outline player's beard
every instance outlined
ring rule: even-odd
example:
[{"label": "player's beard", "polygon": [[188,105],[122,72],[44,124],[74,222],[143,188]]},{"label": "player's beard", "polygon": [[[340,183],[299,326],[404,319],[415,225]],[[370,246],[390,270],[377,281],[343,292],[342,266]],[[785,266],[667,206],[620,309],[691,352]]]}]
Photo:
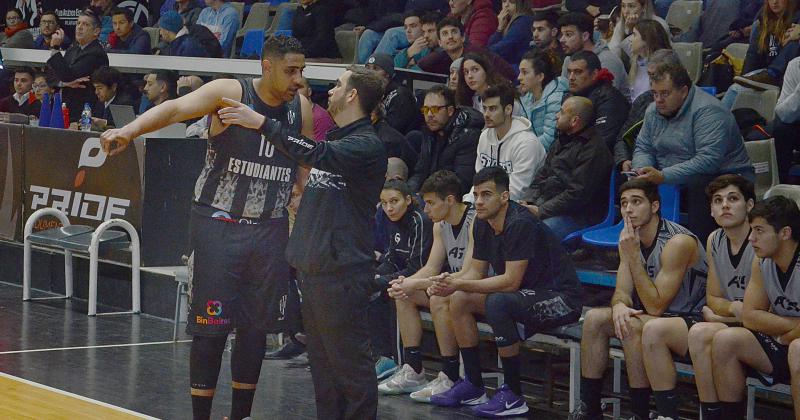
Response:
[{"label": "player's beard", "polygon": [[327,110],[331,117],[334,117],[342,111],[344,107],[345,103],[345,98],[344,97],[337,99],[331,99],[328,105]]}]

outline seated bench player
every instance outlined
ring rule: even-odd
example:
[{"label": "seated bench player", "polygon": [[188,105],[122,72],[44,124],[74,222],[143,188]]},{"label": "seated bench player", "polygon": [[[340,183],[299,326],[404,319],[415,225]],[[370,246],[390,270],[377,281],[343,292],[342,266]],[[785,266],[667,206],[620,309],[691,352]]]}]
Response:
[{"label": "seated bench player", "polygon": [[[425,204],[424,211],[433,223],[433,244],[427,262],[419,271],[408,277],[401,276],[391,281],[388,295],[395,299],[397,318],[402,339],[405,364],[396,374],[379,385],[379,392],[383,394],[398,394],[409,393],[413,401],[430,402],[430,396],[449,390],[459,378],[459,365],[458,348],[452,328],[449,313],[449,297],[428,296],[426,291],[433,283],[432,279],[441,274],[444,269],[446,274],[459,272],[465,264],[469,264],[472,252],[471,243],[471,229],[475,215],[475,210],[470,203],[462,202],[461,185],[458,177],[453,171],[441,170],[435,172],[423,182],[420,192]],[[428,307],[432,316],[436,337],[442,359],[441,371],[436,378],[428,382],[425,377],[420,350],[423,330],[419,310]]]},{"label": "seated bench player", "polygon": [[397,368],[392,359],[395,351],[396,330],[391,301],[384,292],[387,288],[391,280],[414,273],[424,266],[430,253],[432,242],[432,224],[429,218],[420,210],[412,197],[413,193],[405,182],[397,179],[390,179],[385,182],[380,195],[380,205],[388,220],[385,226],[385,236],[388,240],[387,250],[378,260],[379,265],[376,269],[374,293],[368,308],[369,325],[372,348],[377,361],[375,367],[377,380],[385,379],[396,372]]},{"label": "seated bench player", "polygon": [[[521,341],[539,331],[575,322],[579,319],[581,311],[581,287],[571,260],[552,231],[529,212],[527,208],[510,199],[509,177],[501,167],[491,166],[480,170],[474,177],[473,186],[477,219],[473,228],[473,253],[471,262],[461,272],[440,277],[434,283],[430,292],[439,296],[450,296],[449,309],[466,376],[449,390],[431,397],[431,403],[440,406],[474,405],[472,413],[484,417],[516,416],[527,413],[529,409],[521,392],[519,347]],[[486,397],[481,372],[476,315],[481,315],[492,328],[503,367],[505,382],[489,401]],[[518,323],[524,324],[524,331],[518,331]],[[489,275],[490,265],[495,275]]]},{"label": "seated bench player", "polygon": [[673,354],[683,357],[689,352],[692,359],[703,419],[719,418],[719,406],[711,372],[711,342],[715,332],[735,323],[741,323],[741,310],[746,284],[750,277],[752,262],[755,255],[748,238],[750,231],[748,213],[755,203],[754,185],[741,175],[727,174],[715,178],[705,189],[710,202],[711,214],[719,228],[709,235],[706,246],[708,270],[706,305],[702,309],[703,321],[692,326],[681,317],[658,318],[646,323],[642,335],[642,345],[647,376],[655,395],[658,416],[678,419],[678,399],[675,392],[677,375],[672,358]]},{"label": "seated bench player", "polygon": [[712,343],[713,377],[720,404],[720,419],[743,419],[745,412],[745,382],[747,374],[760,378],[765,384],[786,383],[791,377],[792,393],[796,418],[798,414],[797,408],[800,403],[800,339],[800,275],[798,263],[800,233],[800,210],[795,202],[782,196],[775,196],[756,204],[749,214],[751,230],[749,239],[757,257],[753,262],[751,277],[746,289],[742,310],[743,327],[727,328],[716,333]]},{"label": "seated bench player", "polygon": [[660,198],[657,184],[636,177],[620,186],[620,206],[625,226],[620,234],[618,247],[620,259],[615,288],[610,307],[590,309],[586,314],[582,330],[581,349],[581,402],[578,408],[570,414],[570,419],[602,419],[601,404],[602,382],[608,359],[609,339],[616,336],[623,344],[633,415],[639,419],[649,419],[649,403],[651,391],[643,360],[642,331],[647,322],[664,316],[682,316],[688,325],[698,318],[705,301],[707,268],[704,249],[698,238],[683,226],[660,217]]}]

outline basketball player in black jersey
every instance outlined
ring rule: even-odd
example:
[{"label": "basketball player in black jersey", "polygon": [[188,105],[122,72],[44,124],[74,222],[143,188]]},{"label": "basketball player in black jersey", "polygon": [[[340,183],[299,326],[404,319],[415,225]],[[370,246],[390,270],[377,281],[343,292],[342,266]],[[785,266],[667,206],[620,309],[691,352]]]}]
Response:
[{"label": "basketball player in black jersey", "polygon": [[753,183],[740,175],[726,174],[715,178],[706,188],[712,217],[720,228],[711,233],[707,240],[707,263],[709,267],[706,294],[706,306],[702,307],[703,321],[690,326],[683,317],[663,317],[646,323],[642,336],[646,372],[652,388],[656,394],[657,412],[659,416],[677,419],[679,402],[676,392],[677,376],[672,354],[684,357],[689,351],[693,363],[702,416],[706,420],[719,419],[719,405],[712,376],[711,343],[715,333],[731,324],[741,323],[741,309],[746,285],[749,280],[754,253],[747,238],[750,232],[748,213],[756,203]]},{"label": "basketball player in black jersey", "polygon": [[301,88],[305,58],[299,40],[285,37],[269,37],[263,46],[262,77],[242,80],[224,79],[216,80],[181,98],[164,102],[122,128],[107,131],[100,136],[103,147],[110,155],[121,153],[135,137],[175,123],[212,114],[205,166],[197,180],[191,213],[190,300],[187,330],[193,337],[190,359],[190,380],[194,419],[209,419],[227,334],[235,328],[236,340],[231,359],[233,397],[230,419],[249,417],[264,352],[266,333],[279,330],[278,320],[282,317],[279,301],[286,294],[289,275],[284,253],[288,238],[288,223],[285,210],[295,181],[303,185],[296,163],[269,144],[257,130],[223,124],[215,112],[223,106],[223,98],[238,99],[264,114],[284,122],[291,133],[313,137],[312,105],[296,92]]},{"label": "basketball player in black jersey", "polygon": [[225,100],[226,107],[218,112],[223,122],[259,129],[268,141],[300,163],[312,167],[287,248],[287,260],[295,268],[302,295],[303,324],[308,335],[307,347],[319,419],[373,419],[377,417],[377,381],[370,351],[370,338],[367,328],[367,308],[375,277],[373,245],[374,241],[374,210],[386,176],[387,160],[384,146],[371,125],[369,116],[378,104],[383,94],[383,80],[373,71],[353,66],[343,73],[329,92],[328,110],[339,128],[328,132],[325,142],[316,143],[307,136],[295,136],[287,133],[285,123],[266,116],[236,101]]}]

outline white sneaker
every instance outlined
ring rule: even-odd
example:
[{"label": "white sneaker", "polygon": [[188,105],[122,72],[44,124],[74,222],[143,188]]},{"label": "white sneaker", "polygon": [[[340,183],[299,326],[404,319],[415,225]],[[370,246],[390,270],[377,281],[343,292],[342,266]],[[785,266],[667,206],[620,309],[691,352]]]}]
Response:
[{"label": "white sneaker", "polygon": [[388,395],[410,393],[418,390],[425,386],[426,382],[426,378],[424,372],[416,373],[410,365],[406,364],[388,379],[382,382],[378,386],[379,393]]},{"label": "white sneaker", "polygon": [[444,372],[440,372],[436,378],[426,384],[421,390],[411,393],[410,396],[413,400],[419,402],[430,403],[430,399],[432,395],[435,395],[448,390],[454,386],[454,382],[450,380],[448,376]]}]

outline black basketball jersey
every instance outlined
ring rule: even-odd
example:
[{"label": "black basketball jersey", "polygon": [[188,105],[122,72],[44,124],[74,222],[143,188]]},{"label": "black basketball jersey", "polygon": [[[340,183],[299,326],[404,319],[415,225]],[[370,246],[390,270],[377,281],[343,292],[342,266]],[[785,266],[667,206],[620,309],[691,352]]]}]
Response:
[{"label": "black basketball jersey", "polygon": [[[217,135],[209,137],[205,164],[195,186],[194,199],[201,211],[205,208],[209,216],[222,212],[225,217],[264,219],[284,216],[296,175],[297,164],[267,141],[259,131],[232,125]],[[268,106],[260,99],[255,91],[252,77],[239,81],[242,87],[242,102],[261,114],[279,121],[287,127],[290,134],[299,135],[302,125],[299,96],[277,107]]]}]

